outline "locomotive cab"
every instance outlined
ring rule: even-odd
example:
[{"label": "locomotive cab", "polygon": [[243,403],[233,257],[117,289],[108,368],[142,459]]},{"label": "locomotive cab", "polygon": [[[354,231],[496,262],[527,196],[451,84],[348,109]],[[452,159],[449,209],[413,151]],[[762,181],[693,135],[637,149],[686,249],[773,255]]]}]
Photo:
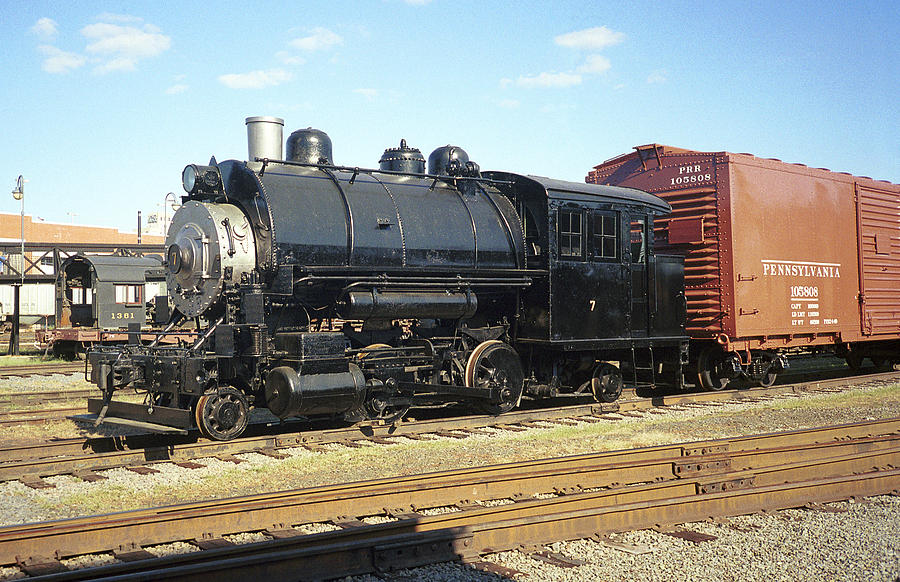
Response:
[{"label": "locomotive cab", "polygon": [[[654,217],[670,212],[670,206],[658,198],[639,190],[572,183],[535,176],[521,176],[496,172],[485,175],[510,182],[509,195],[515,198],[524,220],[529,266],[546,269],[546,275],[540,277],[524,292],[516,339],[540,363],[530,379],[530,391],[537,394],[552,393],[562,384],[574,389],[594,383],[601,365],[612,377],[609,390],[600,398],[615,398],[627,374],[629,383],[654,385],[663,379],[680,385],[680,364],[686,356],[687,339],[684,328],[683,261],[680,257],[655,254],[651,240]],[[567,370],[581,370],[577,373],[558,371],[560,361],[568,362]]]}]

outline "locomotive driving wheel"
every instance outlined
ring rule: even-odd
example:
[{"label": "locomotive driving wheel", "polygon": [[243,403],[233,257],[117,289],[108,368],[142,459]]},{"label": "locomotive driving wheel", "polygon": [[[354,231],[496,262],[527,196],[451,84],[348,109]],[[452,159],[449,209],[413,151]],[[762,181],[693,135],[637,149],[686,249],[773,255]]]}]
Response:
[{"label": "locomotive driving wheel", "polygon": [[244,395],[233,387],[223,387],[205,394],[199,398],[195,410],[195,420],[198,428],[203,435],[214,440],[229,440],[237,437],[247,428],[249,417],[249,405]]},{"label": "locomotive driving wheel", "polygon": [[623,381],[621,372],[617,366],[607,363],[603,363],[595,368],[593,374],[591,381],[591,388],[594,399],[598,402],[605,402],[610,403],[618,399],[622,392],[623,386]]},{"label": "locomotive driving wheel", "polygon": [[391,392],[387,392],[371,386],[363,407],[367,420],[374,420],[389,424],[401,419],[410,410],[410,405],[406,404],[398,405],[392,402],[392,397],[395,393]]},{"label": "locomotive driving wheel", "polygon": [[482,388],[488,390],[496,389],[499,393],[500,401],[486,403],[479,405],[487,414],[497,415],[509,411],[518,406],[522,395],[524,383],[524,375],[519,356],[511,346],[499,340],[492,340],[483,342],[477,346],[468,359],[465,371],[465,378],[466,386],[474,388]]},{"label": "locomotive driving wheel", "polygon": [[[409,404],[397,404],[392,401],[397,393],[395,387],[396,382],[392,379],[388,379],[387,383],[373,377],[367,383],[367,395],[361,411],[365,419],[377,421],[384,423],[392,423],[404,417],[410,408]],[[379,349],[389,349],[393,346],[382,343],[375,343],[365,347],[357,356],[361,363],[367,358],[377,358]],[[359,412],[355,410],[349,418],[359,418]]]}]

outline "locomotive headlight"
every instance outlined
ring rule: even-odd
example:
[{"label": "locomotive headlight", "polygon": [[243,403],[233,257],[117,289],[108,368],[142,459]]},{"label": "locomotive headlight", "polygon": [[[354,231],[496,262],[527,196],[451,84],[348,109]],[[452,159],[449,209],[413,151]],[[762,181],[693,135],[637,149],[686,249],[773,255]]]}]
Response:
[{"label": "locomotive headlight", "polygon": [[184,168],[182,176],[182,181],[184,190],[189,193],[194,193],[197,182],[197,167],[193,165],[189,165]]},{"label": "locomotive headlight", "polygon": [[200,166],[192,164],[185,167],[182,174],[182,181],[184,190],[190,194],[194,194],[200,192],[217,192],[221,184],[221,177],[218,170],[215,166]]}]

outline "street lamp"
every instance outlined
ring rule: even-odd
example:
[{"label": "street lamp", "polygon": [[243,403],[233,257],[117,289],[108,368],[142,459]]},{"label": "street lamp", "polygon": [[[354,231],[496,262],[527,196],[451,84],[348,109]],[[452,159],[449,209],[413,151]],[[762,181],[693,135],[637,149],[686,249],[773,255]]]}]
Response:
[{"label": "street lamp", "polygon": [[21,283],[14,286],[14,302],[13,327],[10,336],[8,351],[8,355],[13,355],[18,356],[20,352],[19,347],[20,317],[21,290],[24,284],[25,276],[25,248],[24,225],[24,179],[22,175],[19,175],[17,180],[16,187],[12,192],[13,197],[21,202],[21,258],[22,262],[20,267]]},{"label": "street lamp", "polygon": [[24,180],[22,175],[19,175],[17,181],[16,188],[11,192],[15,200],[21,201],[21,258],[22,262],[20,271],[21,273],[21,281],[24,285],[25,261],[25,248],[24,225]]},{"label": "street lamp", "polygon": [[167,218],[169,203],[169,199],[171,196],[171,206],[174,212],[175,208],[175,205],[177,201],[174,192],[168,192],[164,198],[163,211],[163,219],[162,232],[163,236],[166,236],[168,229],[168,216]]}]

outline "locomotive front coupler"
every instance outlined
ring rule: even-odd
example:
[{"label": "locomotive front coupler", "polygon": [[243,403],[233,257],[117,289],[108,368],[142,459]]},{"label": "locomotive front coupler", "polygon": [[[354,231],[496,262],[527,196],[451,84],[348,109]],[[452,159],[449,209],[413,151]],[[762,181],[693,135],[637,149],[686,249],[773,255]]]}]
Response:
[{"label": "locomotive front coupler", "polygon": [[104,394],[111,393],[117,389],[130,385],[135,379],[134,363],[131,358],[133,349],[129,346],[121,346],[117,347],[96,347],[89,350],[87,356],[87,363],[91,368],[90,377],[85,379],[98,386]]},{"label": "locomotive front coupler", "polygon": [[130,359],[128,347],[106,348],[101,347],[89,350],[86,366],[91,365],[90,381],[97,385],[102,394],[101,405],[94,423],[95,427],[100,425],[106,417],[115,390],[131,384],[134,376],[132,363]]}]

